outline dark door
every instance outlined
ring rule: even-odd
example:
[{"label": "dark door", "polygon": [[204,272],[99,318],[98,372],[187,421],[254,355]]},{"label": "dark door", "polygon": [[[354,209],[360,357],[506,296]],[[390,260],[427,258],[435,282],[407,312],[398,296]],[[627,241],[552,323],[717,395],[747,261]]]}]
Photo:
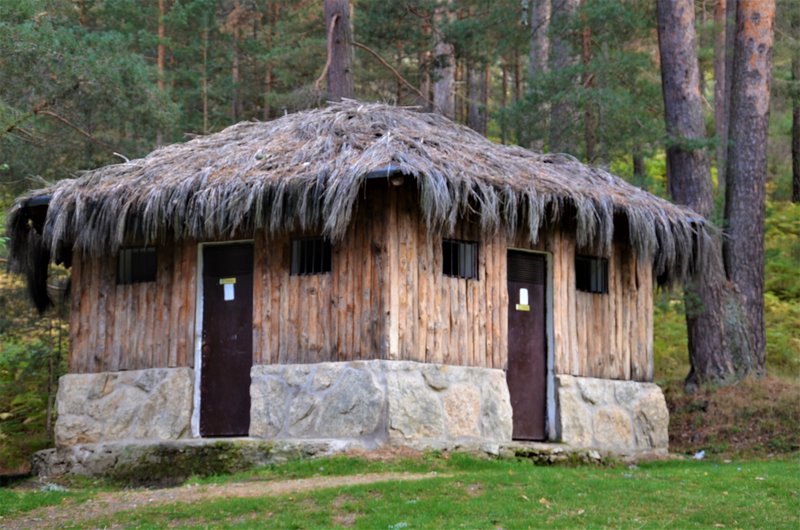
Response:
[{"label": "dark door", "polygon": [[509,309],[508,314],[508,364],[507,377],[513,414],[513,438],[523,440],[546,440],[546,382],[547,378],[546,311],[546,261],[544,255],[509,250],[507,262]]},{"label": "dark door", "polygon": [[250,370],[252,365],[253,305],[253,245],[249,243],[240,244],[208,245],[203,247],[203,298],[200,432],[202,436],[239,436],[248,434],[250,413]]}]

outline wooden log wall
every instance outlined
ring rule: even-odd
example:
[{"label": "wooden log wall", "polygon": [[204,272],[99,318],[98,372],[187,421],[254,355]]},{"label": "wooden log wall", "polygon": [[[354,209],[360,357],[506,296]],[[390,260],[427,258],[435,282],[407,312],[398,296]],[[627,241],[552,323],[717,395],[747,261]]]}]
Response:
[{"label": "wooden log wall", "polygon": [[[651,267],[638,263],[624,237],[616,238],[609,257],[609,294],[595,294],[576,291],[574,230],[568,227],[544,230],[536,246],[523,234],[509,242],[503,232],[482,237],[477,223],[460,222],[449,238],[479,242],[477,281],[443,276],[441,236],[429,236],[420,213],[413,181],[398,189],[378,182],[363,193],[345,240],[333,246],[332,273],[291,277],[289,263],[290,239],[303,234],[268,237],[263,231],[255,237],[253,341],[255,363],[308,363],[370,359],[392,359],[505,369],[507,364],[508,308],[506,261],[508,247],[548,252],[553,282],[552,310],[556,373],[614,379],[653,380]],[[70,372],[90,372],[193,365],[197,245],[193,242],[159,249],[157,282],[116,286],[116,258],[73,259]]]},{"label": "wooden log wall", "polygon": [[254,362],[261,364],[284,363],[309,363],[387,358],[388,336],[386,308],[390,290],[386,227],[388,196],[385,192],[373,192],[371,188],[359,202],[349,229],[343,241],[333,246],[331,273],[300,276],[290,276],[290,242],[292,238],[315,234],[292,234],[280,237],[269,237],[262,232],[255,240],[254,299]]},{"label": "wooden log wall", "polygon": [[511,241],[503,233],[481,236],[478,224],[462,221],[448,238],[479,242],[478,280],[468,280],[442,275],[441,238],[427,235],[414,191],[407,187],[396,190],[390,201],[388,240],[393,281],[390,305],[390,345],[397,343],[397,350],[390,347],[389,358],[438,363],[507,369],[508,331],[507,252],[509,248],[534,250],[549,253],[553,287],[552,310],[556,373],[611,379],[651,381],[653,377],[652,326],[653,284],[651,266],[638,262],[623,231],[616,237],[609,256],[609,293],[597,294],[578,291],[575,285],[575,245],[574,228],[569,226],[543,230],[536,244],[531,244],[528,235],[522,232]]},{"label": "wooden log wall", "polygon": [[70,321],[71,344],[69,370],[74,373],[131,370],[158,367],[192,366],[194,359],[194,335],[197,247],[195,243],[190,242],[173,247],[159,247],[157,256],[158,268],[155,282],[120,285],[116,283],[117,261],[115,256],[91,257],[74,256],[71,274],[72,303]]},{"label": "wooden log wall", "polygon": [[442,237],[429,235],[422,219],[416,193],[408,186],[392,190],[388,236],[393,283],[390,316],[390,358],[423,362],[501,368],[505,366],[507,347],[507,330],[506,247],[504,235],[500,234],[482,239],[479,224],[462,221],[448,238],[478,242],[478,279],[463,279],[442,275]]},{"label": "wooden log wall", "polygon": [[575,239],[571,229],[555,229],[544,238],[545,250],[551,253],[553,281],[553,323],[556,373],[611,379],[653,381],[653,288],[652,267],[637,260],[624,235],[615,238],[608,260],[608,294],[598,294],[579,291],[575,288]]}]

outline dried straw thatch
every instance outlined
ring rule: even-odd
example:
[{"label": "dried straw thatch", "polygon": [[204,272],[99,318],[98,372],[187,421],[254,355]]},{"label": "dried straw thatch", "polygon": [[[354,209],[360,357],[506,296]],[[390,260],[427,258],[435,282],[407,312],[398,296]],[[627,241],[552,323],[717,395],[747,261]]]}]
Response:
[{"label": "dried straw thatch", "polygon": [[[12,256],[23,268],[33,246],[44,247],[54,256],[67,250],[95,253],[112,252],[134,233],[148,241],[189,238],[199,240],[224,238],[262,228],[271,232],[318,227],[335,240],[345,233],[367,173],[390,165],[415,178],[422,212],[430,231],[449,229],[467,212],[477,211],[484,231],[504,229],[512,233],[523,227],[535,239],[544,220],[556,219],[563,212],[575,212],[578,244],[606,248],[611,244],[615,214],[627,220],[631,242],[641,259],[653,260],[656,273],[671,278],[684,278],[698,253],[698,243],[707,237],[697,214],[649,194],[600,169],[589,167],[566,155],[542,155],[522,148],[495,144],[475,132],[441,116],[393,106],[348,101],[293,114],[266,123],[250,122],[237,124],[218,133],[158,149],[145,158],[90,171],[76,179],[63,180],[18,199],[9,216]],[[29,197],[50,196],[49,206],[41,235],[34,233],[24,213]]]}]

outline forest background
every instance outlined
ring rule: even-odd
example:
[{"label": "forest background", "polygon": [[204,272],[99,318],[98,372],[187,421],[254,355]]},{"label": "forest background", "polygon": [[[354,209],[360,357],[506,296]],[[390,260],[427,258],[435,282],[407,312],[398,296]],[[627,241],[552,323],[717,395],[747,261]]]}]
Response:
[{"label": "forest background", "polygon": [[[0,209],[4,212],[19,193],[100,166],[143,156],[156,147],[217,131],[241,120],[268,120],[296,110],[322,105],[329,98],[324,80],[328,38],[321,0],[0,0]],[[497,141],[546,151],[567,152],[588,163],[608,169],[656,195],[668,197],[665,129],[655,4],[652,0],[465,0],[351,0],[353,94],[359,99],[433,108],[441,80],[436,72],[444,55],[453,61],[450,116]],[[769,451],[785,452],[798,450],[800,351],[800,185],[793,181],[792,150],[793,117],[800,120],[800,1],[778,0],[772,66],[768,154],[765,292],[767,379],[740,386],[743,396],[722,399],[738,409],[714,413],[714,388],[694,397],[683,396],[681,383],[689,370],[682,292],[658,291],[655,324],[656,381],[666,387],[672,415],[672,448],[687,451],[702,447],[723,452],[736,448],[748,432]],[[68,349],[66,308],[58,305],[39,318],[27,301],[22,279],[4,272],[0,278],[0,473],[24,469],[28,454],[52,444],[53,400]],[[715,43],[724,22],[716,11],[723,0],[695,0],[698,63],[712,173],[720,210],[718,148],[726,146],[715,124]],[[565,12],[540,12],[541,4],[573,6]],[[66,271],[55,271],[52,287],[58,289]],[[0,258],[5,258],[5,237],[0,242]]]}]

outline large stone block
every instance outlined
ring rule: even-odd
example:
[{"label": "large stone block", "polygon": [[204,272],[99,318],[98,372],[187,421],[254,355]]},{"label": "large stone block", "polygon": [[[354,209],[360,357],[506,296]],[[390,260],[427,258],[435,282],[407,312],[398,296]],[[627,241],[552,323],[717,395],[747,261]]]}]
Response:
[{"label": "large stone block", "polygon": [[189,368],[160,368],[122,372],[89,374],[70,374],[60,377],[57,399],[58,417],[55,430],[56,444],[60,446],[116,440],[173,440],[188,436],[193,405],[193,370]]},{"label": "large stone block", "polygon": [[561,440],[571,446],[581,448],[594,448],[618,453],[651,452],[665,452],[668,446],[668,413],[663,393],[656,384],[631,381],[621,381],[557,375],[558,424]]},{"label": "large stone block", "polygon": [[309,365],[259,365],[252,368],[250,436],[269,438],[358,440],[370,446],[389,441],[419,446],[439,446],[451,440],[460,442],[509,441],[511,437],[511,408],[504,372],[498,370],[440,365],[401,361],[359,361],[346,363],[324,363]]},{"label": "large stone block", "polygon": [[440,398],[436,389],[428,385],[419,370],[407,369],[392,369],[400,367],[390,367],[386,374],[388,402],[389,426],[389,433],[390,439],[400,439],[406,441],[434,438],[442,438],[445,432],[444,425],[444,412]]}]

